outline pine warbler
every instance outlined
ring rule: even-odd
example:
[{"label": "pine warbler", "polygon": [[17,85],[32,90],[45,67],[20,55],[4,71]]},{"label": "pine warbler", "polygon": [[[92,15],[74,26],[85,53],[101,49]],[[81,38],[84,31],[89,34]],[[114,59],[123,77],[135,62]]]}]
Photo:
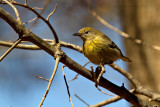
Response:
[{"label": "pine warbler", "polygon": [[110,64],[117,60],[118,59],[122,59],[122,60],[127,62],[131,62],[131,60],[122,54],[122,53],[118,46],[108,37],[103,33],[96,29],[89,27],[86,27],[82,28],[78,33],[72,34],[75,36],[79,36],[83,41],[83,52],[84,54],[90,61],[91,62],[95,64],[100,64],[104,65],[106,64]]}]

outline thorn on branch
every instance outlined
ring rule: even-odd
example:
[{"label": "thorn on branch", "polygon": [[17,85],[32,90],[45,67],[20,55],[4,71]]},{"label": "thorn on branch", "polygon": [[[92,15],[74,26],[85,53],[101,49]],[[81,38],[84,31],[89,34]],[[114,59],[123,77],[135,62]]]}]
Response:
[{"label": "thorn on branch", "polygon": [[124,87],[124,83],[123,82],[121,87]]}]

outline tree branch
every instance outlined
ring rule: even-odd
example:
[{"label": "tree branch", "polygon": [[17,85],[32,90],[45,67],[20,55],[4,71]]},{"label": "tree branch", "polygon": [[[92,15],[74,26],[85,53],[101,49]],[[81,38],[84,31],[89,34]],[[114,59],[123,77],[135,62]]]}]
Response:
[{"label": "tree branch", "polygon": [[49,81],[47,89],[43,97],[41,102],[40,103],[38,107],[41,107],[48,93],[50,88],[55,75],[58,67],[59,62],[61,58],[61,57],[58,52],[56,56],[56,61],[55,65],[54,70]]},{"label": "tree branch", "polygon": [[28,9],[37,15],[37,17],[41,19],[47,24],[51,31],[54,36],[56,43],[59,43],[59,40],[57,35],[54,29],[51,25],[50,22],[43,17],[36,11],[32,8],[25,4],[24,5],[16,2],[13,2],[14,5],[17,5]]},{"label": "tree branch", "polygon": [[13,50],[21,41],[23,39],[19,38],[7,51],[0,57],[0,62]]}]

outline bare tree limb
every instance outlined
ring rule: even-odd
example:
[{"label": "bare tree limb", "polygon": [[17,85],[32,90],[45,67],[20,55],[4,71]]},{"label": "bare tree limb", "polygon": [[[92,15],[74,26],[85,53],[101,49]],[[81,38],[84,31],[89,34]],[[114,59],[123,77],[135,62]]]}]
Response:
[{"label": "bare tree limb", "polygon": [[27,5],[25,5],[15,2],[12,3],[15,5],[17,5],[28,9],[37,15],[37,17],[41,19],[47,24],[51,31],[54,36],[56,43],[59,43],[59,40],[57,35],[54,29],[50,23],[49,21],[48,21],[43,17],[36,11],[32,8]]},{"label": "bare tree limb", "polygon": [[[114,97],[113,97],[109,99],[105,100],[94,105],[90,105],[89,107],[99,107],[104,106],[108,104],[110,104],[114,102],[118,101],[122,99],[120,96],[116,96]],[[135,92],[134,91],[134,89],[130,90],[131,93]]]},{"label": "bare tree limb", "polygon": [[23,4],[27,6],[28,4],[27,5],[27,0],[25,0],[25,4]]},{"label": "bare tree limb", "polygon": [[[46,0],[42,9],[39,14],[42,15],[44,12],[48,5],[49,4],[51,3],[51,0]],[[28,28],[31,29],[34,27],[35,27],[35,26],[38,22],[38,18],[36,21],[32,23],[32,25]],[[34,7],[34,9],[35,9],[35,8]]]},{"label": "bare tree limb", "polygon": [[49,80],[42,77],[40,77],[37,75],[35,76],[39,79],[40,79],[44,80],[48,82],[49,82]]},{"label": "bare tree limb", "polygon": [[130,73],[125,71],[125,70],[121,68],[117,65],[114,63],[113,63],[109,65],[111,66],[109,67],[113,67],[112,68],[120,73],[126,77],[132,84],[135,88],[138,88],[140,86],[140,82],[137,81]]},{"label": "bare tree limb", "polygon": [[56,4],[53,10],[48,16],[46,20],[49,21],[50,16],[55,13],[56,9],[58,5]]},{"label": "bare tree limb", "polygon": [[67,82],[64,71],[64,67],[66,67],[64,64],[62,67],[63,75],[67,89],[68,94],[69,96],[69,100],[71,103],[72,107],[74,107],[73,104],[70,93],[68,84],[67,83]]},{"label": "bare tree limb", "polygon": [[0,57],[0,62],[13,50],[21,41],[23,39],[19,38],[7,51]]},{"label": "bare tree limb", "polygon": [[[81,47],[73,44],[62,41],[59,41],[61,45],[61,46],[71,49],[75,50],[82,53],[82,51]],[[41,48],[40,48],[36,45],[32,45],[22,44],[18,44],[15,48],[23,49],[34,50],[41,50]],[[1,41],[0,39],[0,44],[1,46],[5,46],[9,47],[13,45],[15,43],[8,41],[10,42],[5,41]],[[50,45],[51,45],[55,44],[54,40],[46,39],[42,39],[47,42],[51,42]],[[29,42],[30,41],[26,41],[24,42]],[[25,41],[21,41],[23,42]]]},{"label": "bare tree limb", "polygon": [[57,55],[56,57],[56,61],[55,65],[54,70],[50,79],[48,85],[47,89],[39,105],[39,107],[41,107],[48,93],[51,86],[52,82],[57,70],[59,62],[61,58],[61,56]]},{"label": "bare tree limb", "polygon": [[[80,74],[76,74],[76,75],[73,79],[69,80],[69,82],[74,81],[72,80],[78,79],[78,75]],[[89,61],[86,63],[85,63],[83,67],[84,67],[91,62]]]},{"label": "bare tree limb", "polygon": [[75,93],[75,97],[79,98],[78,99],[89,107],[90,105],[81,98],[76,94]]},{"label": "bare tree limb", "polygon": [[2,0],[12,7],[15,12],[17,18],[17,22],[18,21],[21,23],[22,22],[18,11],[12,3],[7,0]]}]

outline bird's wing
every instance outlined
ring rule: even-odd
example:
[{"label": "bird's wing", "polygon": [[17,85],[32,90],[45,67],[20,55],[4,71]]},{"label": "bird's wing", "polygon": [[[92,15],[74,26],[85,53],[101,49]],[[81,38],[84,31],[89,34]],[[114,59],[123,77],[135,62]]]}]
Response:
[{"label": "bird's wing", "polygon": [[[108,47],[115,49],[118,49],[120,52],[122,56],[123,56],[121,51],[119,47],[108,37],[104,34],[105,35],[101,36],[102,41],[105,42],[106,42],[107,46]],[[108,41],[106,41],[106,40],[107,40]]]},{"label": "bird's wing", "polygon": [[113,49],[115,48],[119,50],[122,56],[122,53],[118,46],[112,41],[112,43],[110,44],[108,44],[110,48],[114,48]]}]

